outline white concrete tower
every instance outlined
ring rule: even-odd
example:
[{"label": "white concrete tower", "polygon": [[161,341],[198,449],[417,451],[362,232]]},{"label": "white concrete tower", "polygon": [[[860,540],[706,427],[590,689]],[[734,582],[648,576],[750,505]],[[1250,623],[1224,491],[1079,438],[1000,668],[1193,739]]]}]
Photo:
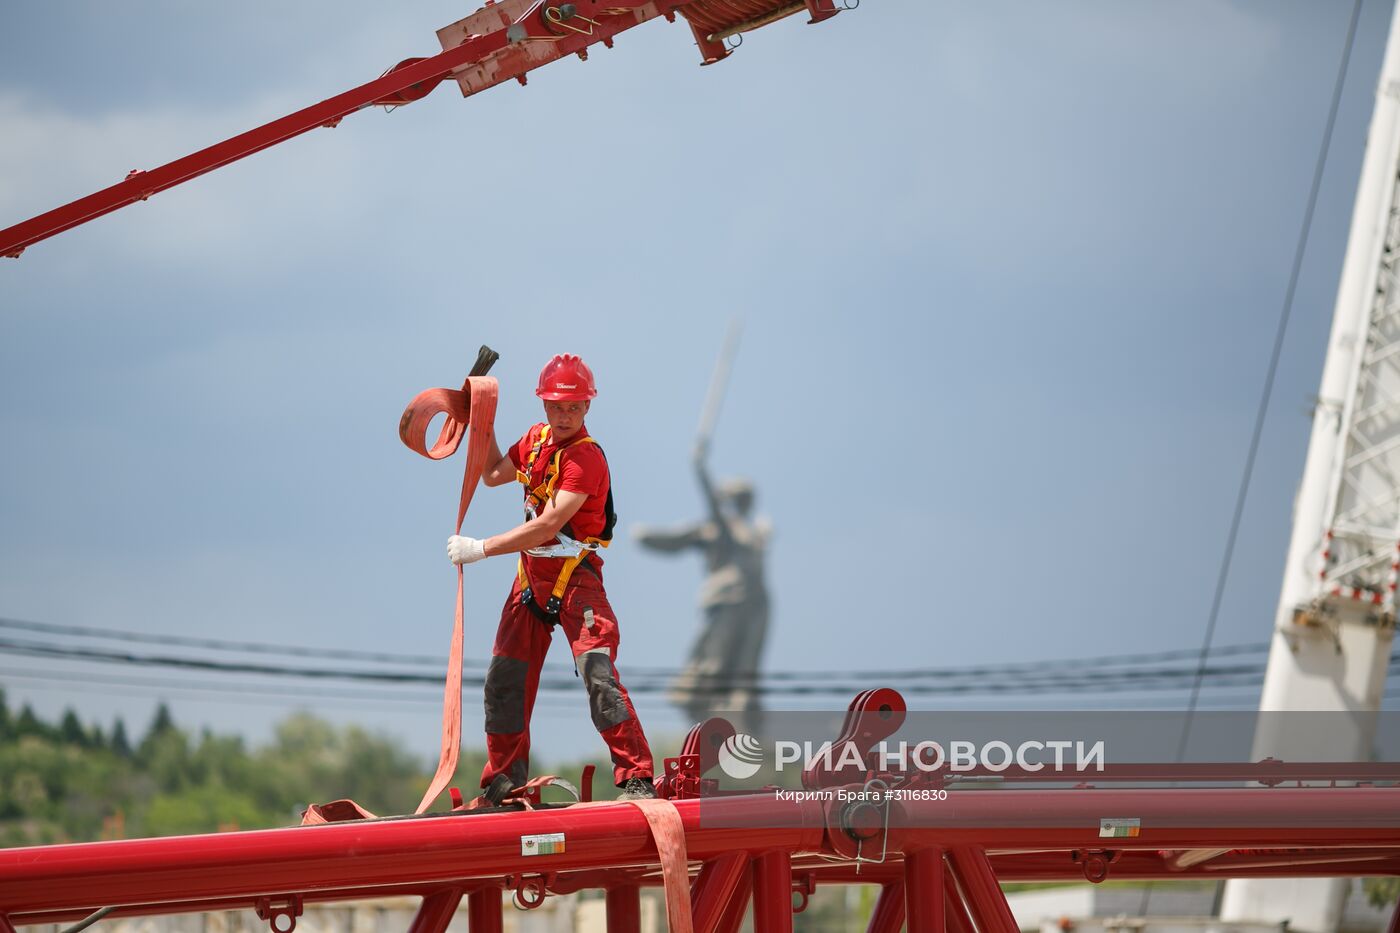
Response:
[{"label": "white concrete tower", "polygon": [[[1307,729],[1278,716],[1261,722],[1252,751],[1255,759],[1271,756],[1289,761],[1369,759],[1376,715],[1382,700],[1396,618],[1396,583],[1400,560],[1400,209],[1397,197],[1400,168],[1400,17],[1393,16],[1358,188],[1307,457],[1295,505],[1292,530],[1261,701],[1261,711],[1350,711],[1333,729]],[[1339,926],[1346,880],[1239,880],[1228,882],[1220,916],[1225,921],[1290,921],[1290,930],[1330,933]]]}]

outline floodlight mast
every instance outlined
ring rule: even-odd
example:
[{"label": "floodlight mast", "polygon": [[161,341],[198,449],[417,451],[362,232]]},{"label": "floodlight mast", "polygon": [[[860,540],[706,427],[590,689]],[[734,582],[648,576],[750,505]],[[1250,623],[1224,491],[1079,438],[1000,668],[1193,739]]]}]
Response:
[{"label": "floodlight mast", "polygon": [[465,97],[514,78],[524,86],[529,71],[572,54],[586,61],[589,46],[600,43],[610,48],[617,34],[659,16],[673,22],[679,11],[688,21],[705,66],[731,54],[723,40],[805,10],[811,23],[823,22],[842,10],[831,0],[745,0],[739,3],[713,0],[486,0],[485,8],[437,32],[443,51],[431,57],[407,59],[372,81],[154,169],[131,171],[121,182],[0,231],[0,257],[16,258],[35,243],[314,129],[335,127],[344,117],[371,106],[398,107],[423,98],[445,79],[456,79]]},{"label": "floodlight mast", "polygon": [[[1400,16],[1393,16],[1362,166],[1302,481],[1295,502],[1294,519],[1261,699],[1261,712],[1350,711],[1350,728],[1302,729],[1283,716],[1262,716],[1252,756],[1293,760],[1367,760],[1384,691],[1396,621],[1397,572],[1400,568],[1400,186]],[[1290,930],[1335,931],[1341,918],[1347,882],[1336,880],[1288,881],[1230,881],[1222,903],[1222,920],[1279,922],[1288,918]]]}]

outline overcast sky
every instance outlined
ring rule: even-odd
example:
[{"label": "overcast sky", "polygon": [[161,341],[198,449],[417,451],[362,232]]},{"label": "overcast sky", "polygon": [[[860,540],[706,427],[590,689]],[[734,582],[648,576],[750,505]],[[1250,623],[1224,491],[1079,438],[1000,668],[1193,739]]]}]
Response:
[{"label": "overcast sky", "polygon": [[[600,381],[589,427],[608,451],[623,525],[691,521],[703,511],[687,458],[727,319],[742,318],[745,332],[712,453],[716,472],[751,476],[776,530],[771,562],[775,612],[766,666],[781,670],[942,666],[1199,647],[1352,4],[1275,1],[868,3],[810,28],[798,16],[751,34],[731,60],[703,69],[684,24],[647,23],[582,63],[571,58],[464,102],[451,85],[394,113],[367,111],[61,235],[0,266],[0,617],[49,623],[446,656],[454,576],[444,557],[462,462],[428,463],[398,444],[397,416],[421,388],[458,385],[483,341],[501,351],[499,433],[514,437],[538,417],[533,380],[551,353],[581,352]],[[12,223],[362,82],[403,58],[436,51],[435,30],[472,10],[446,0],[212,4],[61,2],[0,5],[0,225]],[[1216,644],[1268,638],[1362,152],[1391,4],[1366,1]],[[608,586],[624,635],[619,667],[680,665],[695,626],[699,560],[648,555],[623,535],[608,555]],[[97,683],[115,669],[0,656],[4,690],[52,716],[71,703],[88,720],[146,722],[159,690]],[[165,691],[181,722],[262,737],[296,700]],[[435,703],[376,704],[312,695],[303,706],[398,733],[427,759],[437,744]],[[467,569],[468,653],[485,658],[514,563],[500,558]],[[598,750],[581,693],[541,702],[536,747],[567,754]],[[518,490],[483,491],[468,518],[467,534],[502,532],[518,518]],[[649,732],[678,733],[680,717],[653,694],[637,703]],[[212,682],[214,676],[141,670],[135,678]],[[480,705],[468,695],[464,733],[475,741]],[[557,644],[548,669],[568,677],[568,653]]]}]

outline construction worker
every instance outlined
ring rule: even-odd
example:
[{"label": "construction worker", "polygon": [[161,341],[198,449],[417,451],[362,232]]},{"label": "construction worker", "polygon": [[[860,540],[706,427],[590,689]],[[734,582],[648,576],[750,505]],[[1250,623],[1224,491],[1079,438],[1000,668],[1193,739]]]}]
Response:
[{"label": "construction worker", "polygon": [[483,482],[491,487],[517,481],[525,486],[526,521],[508,532],[482,539],[453,535],[448,542],[448,556],[455,564],[469,564],[498,554],[519,554],[516,580],[502,612],[485,681],[485,724],[488,758],[481,780],[485,798],[496,804],[528,778],[529,726],[542,667],[555,627],[564,632],[589,698],[592,719],[610,750],[621,799],[653,797],[653,762],[647,741],[615,666],[619,637],[617,623],[603,586],[601,547],[608,545],[614,524],[608,465],[602,451],[583,424],[596,390],[592,372],[577,355],[555,355],[541,372],[536,395],[543,400],[546,422],[535,425],[502,455],[493,436]]}]

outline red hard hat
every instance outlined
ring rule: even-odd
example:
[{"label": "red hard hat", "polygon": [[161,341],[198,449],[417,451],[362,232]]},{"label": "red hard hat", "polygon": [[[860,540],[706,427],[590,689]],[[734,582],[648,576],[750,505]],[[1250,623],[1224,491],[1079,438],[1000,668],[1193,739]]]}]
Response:
[{"label": "red hard hat", "polygon": [[553,401],[568,400],[585,401],[596,397],[597,393],[592,372],[578,355],[562,354],[553,357],[541,371],[536,395],[542,399]]}]

